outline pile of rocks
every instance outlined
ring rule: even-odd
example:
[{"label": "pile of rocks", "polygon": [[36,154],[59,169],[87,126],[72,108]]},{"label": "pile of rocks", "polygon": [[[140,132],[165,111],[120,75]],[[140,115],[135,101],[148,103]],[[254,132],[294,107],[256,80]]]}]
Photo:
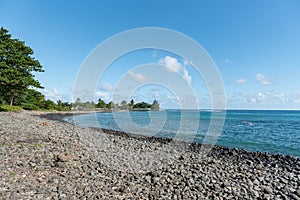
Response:
[{"label": "pile of rocks", "polygon": [[300,160],[293,157],[254,152],[247,152],[243,150],[196,144],[188,144],[183,142],[160,138],[137,136],[121,132],[91,128],[80,128],[73,125],[59,121],[65,115],[33,112],[21,112],[19,113],[0,113],[0,199],[158,199],[202,199],[206,198],[223,199],[300,199]]}]

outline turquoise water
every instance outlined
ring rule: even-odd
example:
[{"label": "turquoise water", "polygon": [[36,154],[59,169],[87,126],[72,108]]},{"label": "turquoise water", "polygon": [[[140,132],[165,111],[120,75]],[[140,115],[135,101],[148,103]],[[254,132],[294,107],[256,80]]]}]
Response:
[{"label": "turquoise water", "polygon": [[[235,148],[240,148],[251,151],[270,152],[268,153],[290,155],[296,157],[300,157],[300,111],[278,111],[228,110],[226,114],[224,125],[220,136],[216,140],[218,145]],[[137,134],[148,135],[160,137],[189,139],[195,142],[205,142],[208,137],[206,137],[211,119],[212,112],[208,111],[197,111],[199,110],[181,112],[180,110],[165,110],[167,111],[149,112],[139,112],[135,111],[129,112],[101,113],[77,116],[73,118],[67,118],[66,121],[75,121],[78,126],[91,127],[99,127],[109,129],[131,132]],[[179,127],[183,134],[177,135]],[[182,118],[186,119],[181,123]],[[218,113],[214,113],[218,117]]]}]

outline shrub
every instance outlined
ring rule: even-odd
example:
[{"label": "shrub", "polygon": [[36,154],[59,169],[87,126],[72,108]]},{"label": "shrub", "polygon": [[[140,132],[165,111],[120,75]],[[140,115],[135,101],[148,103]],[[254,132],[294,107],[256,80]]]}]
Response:
[{"label": "shrub", "polygon": [[1,105],[0,107],[0,111],[3,112],[15,112],[23,110],[23,108],[19,106],[15,106],[5,105]]},{"label": "shrub", "polygon": [[39,110],[39,107],[33,104],[27,103],[23,103],[22,105],[23,109],[28,110]]},{"label": "shrub", "polygon": [[49,100],[43,100],[43,101],[39,103],[39,108],[43,109],[44,110],[55,110],[56,105],[55,104],[53,101]]}]

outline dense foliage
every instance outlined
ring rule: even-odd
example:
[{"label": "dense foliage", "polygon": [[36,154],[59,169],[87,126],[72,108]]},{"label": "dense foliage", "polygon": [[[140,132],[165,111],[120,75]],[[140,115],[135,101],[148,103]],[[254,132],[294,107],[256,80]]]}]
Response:
[{"label": "dense foliage", "polygon": [[140,102],[135,104],[133,99],[128,103],[124,100],[119,104],[117,104],[111,101],[107,103],[104,100],[100,99],[102,98],[98,99],[98,103],[90,102],[89,101],[85,102],[81,102],[80,98],[78,98],[72,106],[72,109],[77,110],[92,110],[96,108],[96,109],[113,110],[159,110],[160,108],[160,106],[157,100],[155,99],[152,104],[151,104],[144,102]]},{"label": "dense foliage", "polygon": [[0,29],[0,80],[1,102],[5,101],[11,105],[13,105],[17,98],[25,94],[29,87],[42,88],[41,84],[36,80],[34,78],[33,72],[43,72],[42,66],[38,63],[40,62],[32,57],[33,51],[30,47],[26,46],[25,43],[17,39],[12,39],[10,35],[7,30],[2,27]]},{"label": "dense foliage", "polygon": [[16,111],[24,109],[29,110],[71,110],[71,104],[59,102],[56,105],[52,100],[47,100],[43,94],[33,89],[34,88],[43,88],[39,82],[34,77],[34,72],[42,72],[44,71],[39,61],[32,57],[34,52],[30,47],[26,46],[24,42],[17,39],[13,39],[5,28],[1,27],[0,30],[0,111]]},{"label": "dense foliage", "polygon": [[145,109],[148,110],[146,109],[151,110],[158,110],[160,109],[158,101],[155,99],[152,104],[146,103],[147,102],[142,102],[135,104],[134,103],[133,109],[140,110],[138,109],[143,109],[141,110]]},{"label": "dense foliage", "polygon": [[23,108],[19,106],[15,106],[5,105],[0,105],[0,112],[14,112],[23,110]]},{"label": "dense foliage", "polygon": [[75,110],[92,110],[96,108],[110,110],[114,109],[129,110],[159,110],[159,105],[156,99],[150,104],[143,102],[135,104],[133,99],[128,103],[123,100],[120,104],[116,104],[112,101],[107,103],[100,99],[99,99],[97,103],[87,101],[82,103],[79,97],[74,103],[63,102],[60,100],[55,103],[53,101],[45,99],[45,95],[34,89],[43,88],[39,82],[35,77],[33,73],[38,72],[43,72],[41,64],[32,56],[34,52],[30,47],[26,46],[24,42],[17,39],[13,39],[6,29],[2,27],[0,29],[0,111],[18,111],[23,109],[28,110],[51,110],[68,111],[72,109]]}]

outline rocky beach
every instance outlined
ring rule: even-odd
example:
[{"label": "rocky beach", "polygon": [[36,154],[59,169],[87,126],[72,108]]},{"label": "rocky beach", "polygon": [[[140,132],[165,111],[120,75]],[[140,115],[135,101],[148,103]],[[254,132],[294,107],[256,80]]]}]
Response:
[{"label": "rocky beach", "polygon": [[23,111],[18,113],[6,112],[0,113],[0,199],[300,199],[300,160],[294,157],[255,152],[249,152],[238,149],[231,149],[223,147],[197,144],[187,144],[183,142],[160,138],[140,136],[109,130],[102,130],[95,128],[81,128],[62,121],[63,117],[70,115],[72,113],[52,113]]}]

